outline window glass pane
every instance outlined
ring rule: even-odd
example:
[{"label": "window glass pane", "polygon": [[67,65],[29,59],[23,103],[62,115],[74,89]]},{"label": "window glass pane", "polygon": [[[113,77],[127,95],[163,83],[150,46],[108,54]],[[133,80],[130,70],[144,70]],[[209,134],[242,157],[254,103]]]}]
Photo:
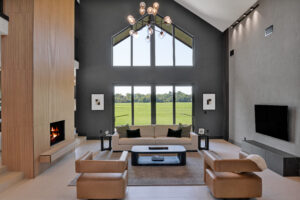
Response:
[{"label": "window glass pane", "polygon": [[131,52],[130,48],[131,44],[131,37],[129,37],[125,39],[113,46],[113,66],[130,66],[131,64]]},{"label": "window glass pane", "polygon": [[131,87],[129,86],[115,86],[114,89],[114,97],[115,103],[114,108],[115,114],[114,112],[115,122],[115,126],[125,125],[127,124],[131,125],[132,124],[131,109]]},{"label": "window glass pane", "polygon": [[175,28],[175,65],[178,66],[193,66],[193,38],[178,28]]},{"label": "window glass pane", "polygon": [[188,124],[188,125],[192,124],[192,86],[176,86],[175,89],[175,96],[176,120],[176,124],[182,123],[183,124]]},{"label": "window glass pane", "polygon": [[134,124],[137,125],[150,125],[151,123],[151,87],[149,86],[134,86]]},{"label": "window glass pane", "polygon": [[156,89],[156,124],[173,124],[173,87],[171,86],[157,86]]},{"label": "window glass pane", "polygon": [[175,65],[178,66],[193,66],[193,52],[192,48],[189,47],[180,41],[176,39],[175,40]]},{"label": "window glass pane", "polygon": [[133,37],[133,66],[150,66],[150,42],[148,42],[144,39],[147,37],[148,33],[148,30],[146,25],[145,27],[138,31],[138,35],[137,37]]},{"label": "window glass pane", "polygon": [[155,29],[156,29],[155,34],[155,62],[156,66],[173,66],[173,39],[172,35],[171,35],[165,31],[164,32],[164,37],[161,37],[161,33],[160,35],[161,30],[160,28],[156,26]]}]

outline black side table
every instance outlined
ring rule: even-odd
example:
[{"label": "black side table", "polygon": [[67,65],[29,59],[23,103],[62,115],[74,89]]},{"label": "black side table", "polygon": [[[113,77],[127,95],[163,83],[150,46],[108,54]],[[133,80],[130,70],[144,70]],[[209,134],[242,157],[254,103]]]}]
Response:
[{"label": "black side table", "polygon": [[[206,134],[198,134],[198,149],[201,150],[209,150],[209,136]],[[201,144],[201,139],[204,138],[205,142],[205,146],[203,148]]]},{"label": "black side table", "polygon": [[[110,151],[112,150],[111,143],[112,139],[112,135],[108,135],[102,134],[100,136],[101,147],[101,151],[109,150]],[[109,146],[105,148],[104,145],[104,140],[107,139],[109,143]]]}]

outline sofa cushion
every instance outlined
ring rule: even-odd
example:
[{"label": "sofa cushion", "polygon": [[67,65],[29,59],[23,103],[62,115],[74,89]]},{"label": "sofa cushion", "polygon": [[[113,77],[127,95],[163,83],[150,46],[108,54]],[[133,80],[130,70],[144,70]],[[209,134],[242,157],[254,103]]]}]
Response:
[{"label": "sofa cushion", "polygon": [[168,131],[167,137],[175,137],[180,138],[181,136],[182,130],[181,129],[177,130],[174,130],[169,128]]},{"label": "sofa cushion", "polygon": [[192,142],[191,138],[183,138],[167,137],[157,137],[159,138],[155,138],[155,144],[162,145],[178,145],[191,144]]},{"label": "sofa cushion", "polygon": [[140,130],[141,129],[137,129],[135,130],[127,130],[127,138],[134,138],[141,137]]},{"label": "sofa cushion", "polygon": [[78,181],[95,181],[112,180],[119,180],[123,178],[123,173],[82,173],[80,177],[79,176]]},{"label": "sofa cushion", "polygon": [[127,125],[121,126],[116,127],[116,129],[118,133],[120,138],[126,138],[127,136],[127,131],[129,128],[128,123]]},{"label": "sofa cushion", "polygon": [[146,125],[144,126],[130,126],[130,130],[140,129],[141,138],[142,137],[154,137],[154,126],[150,125]]},{"label": "sofa cushion", "polygon": [[179,129],[181,129],[182,130],[181,137],[190,137],[190,133],[192,130],[192,125],[184,125],[180,123],[179,125]]},{"label": "sofa cushion", "polygon": [[119,140],[119,144],[122,145],[155,145],[155,139],[152,137],[141,137],[137,138],[120,138]]},{"label": "sofa cushion", "polygon": [[155,137],[167,137],[168,131],[169,128],[175,130],[177,130],[179,126],[177,125],[155,125]]}]

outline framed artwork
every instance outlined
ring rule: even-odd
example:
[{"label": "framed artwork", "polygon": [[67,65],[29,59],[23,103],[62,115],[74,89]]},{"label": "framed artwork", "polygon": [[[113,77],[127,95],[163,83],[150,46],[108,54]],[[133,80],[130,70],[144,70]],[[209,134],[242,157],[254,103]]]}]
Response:
[{"label": "framed artwork", "polygon": [[91,97],[91,106],[92,108],[90,109],[95,110],[104,110],[104,94],[92,94]]},{"label": "framed artwork", "polygon": [[203,110],[214,110],[216,109],[215,102],[215,94],[203,94]]}]

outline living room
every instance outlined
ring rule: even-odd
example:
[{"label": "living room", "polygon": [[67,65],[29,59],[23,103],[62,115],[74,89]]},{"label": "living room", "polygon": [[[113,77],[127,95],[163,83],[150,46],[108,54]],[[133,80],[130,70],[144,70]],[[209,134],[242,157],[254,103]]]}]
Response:
[{"label": "living room", "polygon": [[298,199],[298,190],[300,186],[300,153],[299,92],[300,36],[299,15],[300,2],[296,0],[281,1],[277,0],[192,0],[126,1],[80,0],[22,1],[2,0],[1,5],[0,27],[1,39],[1,124],[0,199],[206,199]]}]

